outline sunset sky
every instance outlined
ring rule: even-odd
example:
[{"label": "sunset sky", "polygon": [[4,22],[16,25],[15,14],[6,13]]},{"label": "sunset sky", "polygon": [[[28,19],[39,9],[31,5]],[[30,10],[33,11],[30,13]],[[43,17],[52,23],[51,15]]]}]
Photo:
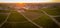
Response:
[{"label": "sunset sky", "polygon": [[7,2],[8,3],[13,3],[11,2],[16,3],[27,3],[38,2],[36,3],[43,2],[60,2],[60,0],[0,0],[0,4],[2,1],[3,3]]}]

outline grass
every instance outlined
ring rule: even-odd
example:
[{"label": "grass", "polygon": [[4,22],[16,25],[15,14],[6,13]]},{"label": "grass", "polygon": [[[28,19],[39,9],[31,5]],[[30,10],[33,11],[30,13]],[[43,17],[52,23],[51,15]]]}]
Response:
[{"label": "grass", "polygon": [[0,10],[0,13],[6,13],[10,12],[10,10]]},{"label": "grass", "polygon": [[26,17],[32,20],[37,19],[40,15],[41,17],[42,12],[38,10],[27,10],[24,12],[22,12]]},{"label": "grass", "polygon": [[53,17],[59,22],[60,22],[60,17]]},{"label": "grass", "polygon": [[[12,10],[7,22],[0,28],[39,28],[37,27],[25,19],[25,17],[21,15],[21,14],[16,11]],[[40,15],[40,17],[38,19],[34,20],[33,21],[39,25],[43,26],[45,28],[58,28],[57,24],[54,23],[50,17],[49,17],[39,10],[34,10],[30,11],[32,10],[28,10],[25,12],[30,12],[39,13]],[[21,22],[19,23],[7,23],[9,22]],[[22,22],[23,22],[25,23],[21,23]],[[2,16],[4,16],[3,14]],[[42,14],[41,15],[41,13],[42,13]],[[6,17],[6,16],[5,15],[5,17]],[[3,19],[3,18],[2,17],[2,19]],[[5,19],[5,18],[4,17],[4,19]],[[26,21],[27,22],[25,22],[25,21]]]},{"label": "grass", "polygon": [[0,24],[7,18],[7,14],[0,14]]},{"label": "grass", "polygon": [[[1,14],[0,15],[0,25],[4,20],[5,22],[6,17],[7,19],[8,13],[11,11],[9,10],[0,10],[0,13],[3,13]],[[5,13],[5,14],[4,15],[4,13]]]},{"label": "grass", "polygon": [[[10,15],[7,21],[1,28],[39,28],[34,25],[25,19],[25,17],[21,15],[20,13],[18,13],[17,11],[11,9],[12,10]],[[52,21],[52,19],[49,16],[45,15],[43,12],[40,11],[41,9],[40,10],[26,10],[26,14],[29,14],[29,12],[32,12],[32,13],[30,13],[30,14],[34,15],[34,14],[37,14],[37,13],[41,15],[39,15],[40,17],[35,20],[31,20],[38,24],[38,25],[42,26],[43,28],[58,28],[58,25],[54,21]],[[44,8],[42,10],[46,11],[47,13],[51,15],[60,15],[60,9],[56,8],[54,9],[54,8]],[[0,25],[6,18],[8,14],[6,15],[6,14],[0,14]],[[10,10],[0,10],[0,13],[7,13],[10,12]],[[32,19],[32,16],[31,15],[27,15],[28,18]],[[59,20],[60,17],[57,20]],[[19,23],[16,23],[16,22],[19,22]],[[35,18],[34,16],[33,18]],[[8,22],[10,22],[9,24]],[[14,9],[14,8],[13,8]],[[42,14],[41,13],[42,13]],[[25,15],[26,16],[26,15]],[[37,16],[36,16],[37,17]],[[55,17],[56,18],[56,17]],[[25,21],[26,21],[26,22]],[[13,23],[12,22],[13,22]],[[14,23],[15,22],[15,23]],[[22,23],[23,22],[23,23]]]},{"label": "grass", "polygon": [[27,21],[28,22],[22,23],[7,23],[2,26],[2,28],[39,28],[37,27],[31,23]]},{"label": "grass", "polygon": [[44,8],[42,9],[48,13],[48,14],[56,16],[56,15],[60,15],[60,9],[56,8]]},{"label": "grass", "polygon": [[8,19],[8,21],[13,22],[22,22],[26,20],[25,17],[24,17],[19,13],[15,11],[14,12],[12,11]]},{"label": "grass", "polygon": [[[3,25],[2,28],[39,28],[37,27],[25,19],[25,17],[24,17],[19,13],[15,11],[12,11],[11,14],[8,19],[7,23]],[[8,23],[9,22],[21,22],[19,23]],[[20,23],[23,22],[25,23]],[[24,22],[25,21],[27,22]]]},{"label": "grass", "polygon": [[37,10],[26,10],[26,12],[33,12],[38,13],[42,13],[39,9]]},{"label": "grass", "polygon": [[43,15],[39,18],[35,20],[32,21],[36,22],[39,26],[40,25],[45,28],[58,28],[58,25],[54,23],[50,17],[44,14],[41,14]]}]

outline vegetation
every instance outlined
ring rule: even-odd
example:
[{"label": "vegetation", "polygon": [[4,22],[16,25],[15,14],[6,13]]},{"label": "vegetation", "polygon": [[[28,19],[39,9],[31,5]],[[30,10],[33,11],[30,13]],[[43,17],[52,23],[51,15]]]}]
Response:
[{"label": "vegetation", "polygon": [[[43,28],[59,28],[59,25],[58,24],[56,24],[56,22],[53,21],[52,18],[54,19],[56,19],[57,22],[59,23],[60,21],[58,22],[59,19],[60,19],[60,16],[58,17],[58,15],[60,15],[60,7],[56,5],[55,6],[46,7],[46,8],[44,8],[42,7],[42,8],[40,8],[38,10],[25,10],[25,12],[22,12],[24,14],[24,16],[21,13],[17,12],[17,10],[15,8],[8,8],[8,5],[6,5],[6,7],[5,6],[4,4],[2,5],[0,4],[0,7],[2,7],[2,8],[7,8],[8,10],[0,10],[0,24],[5,21],[6,18],[8,17],[7,21],[4,24],[1,28],[39,28],[27,20],[26,17],[32,21],[39,25],[39,26],[42,26]],[[12,13],[10,15],[9,14],[1,14],[1,13]],[[57,17],[54,17],[54,16],[57,16]],[[41,10],[43,10],[42,12]],[[10,16],[8,17],[8,15]],[[26,16],[25,18],[24,16]],[[43,11],[45,11],[43,12]],[[30,15],[30,14],[32,14]],[[47,14],[49,14],[47,15]],[[49,15],[51,15],[49,16]],[[34,16],[32,17],[32,16]],[[52,18],[51,17],[52,16]],[[36,17],[38,17],[36,18]],[[47,13],[47,14],[46,14]],[[37,15],[38,15],[38,16]],[[33,19],[34,18],[34,19]],[[33,19],[33,20],[32,19]]]}]

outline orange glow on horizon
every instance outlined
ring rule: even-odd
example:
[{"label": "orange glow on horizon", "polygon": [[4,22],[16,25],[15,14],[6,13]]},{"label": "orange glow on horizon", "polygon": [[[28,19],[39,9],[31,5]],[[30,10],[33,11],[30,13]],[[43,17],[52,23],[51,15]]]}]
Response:
[{"label": "orange glow on horizon", "polygon": [[19,7],[24,7],[26,5],[23,3],[19,3],[15,5]]}]

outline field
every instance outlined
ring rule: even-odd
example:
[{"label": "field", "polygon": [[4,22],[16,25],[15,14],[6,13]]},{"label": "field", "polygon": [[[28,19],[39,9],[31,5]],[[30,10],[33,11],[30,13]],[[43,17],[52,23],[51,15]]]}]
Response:
[{"label": "field", "polygon": [[60,13],[60,8],[55,7],[51,8],[50,6],[50,8],[46,7],[48,8],[43,8],[36,10],[25,10],[25,12],[18,12],[21,10],[16,9],[12,8],[14,9],[10,8],[7,10],[0,10],[0,28],[60,28],[60,15],[59,17]]}]

